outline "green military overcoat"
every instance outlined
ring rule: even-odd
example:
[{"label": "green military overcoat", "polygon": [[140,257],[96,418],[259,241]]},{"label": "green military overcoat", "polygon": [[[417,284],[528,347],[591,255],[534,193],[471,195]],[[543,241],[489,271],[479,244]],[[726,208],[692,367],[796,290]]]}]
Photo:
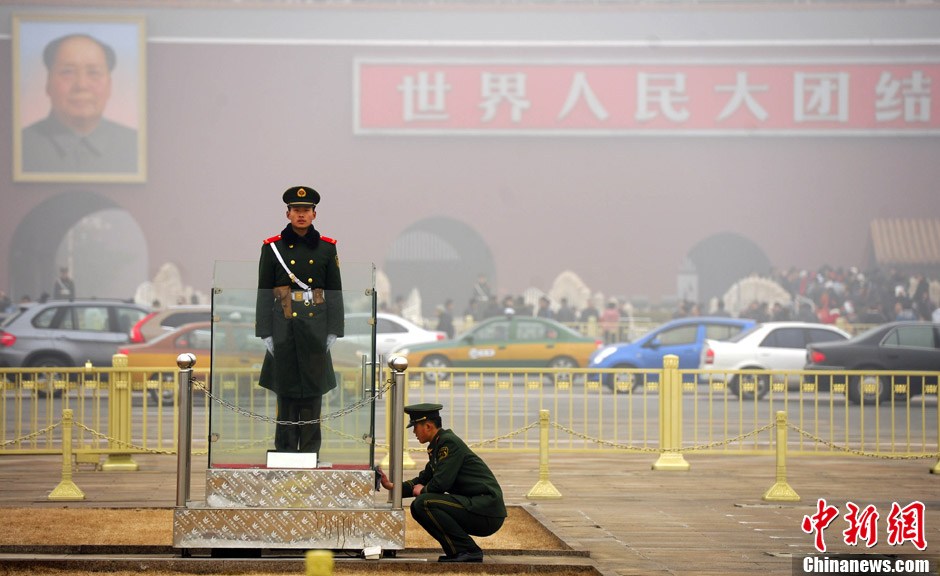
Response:
[{"label": "green military overcoat", "polygon": [[[337,386],[330,353],[326,349],[327,334],[344,336],[344,310],[340,270],[335,240],[322,236],[312,226],[305,236],[298,236],[289,224],[279,235],[265,240],[260,256],[256,310],[256,336],[263,338],[273,335],[274,355],[266,354],[261,371],[259,384],[281,396],[292,398],[306,398],[325,394]],[[286,265],[297,278],[313,289],[313,296],[306,300],[292,293],[304,290],[289,275],[270,247],[274,244]]]},{"label": "green military overcoat", "polygon": [[492,472],[481,458],[470,449],[455,433],[448,429],[441,429],[429,443],[427,449],[429,460],[427,465],[418,476],[403,483],[403,494],[407,497],[411,495],[415,484],[425,485],[422,493],[431,493],[450,494],[462,504],[469,512],[490,517],[506,517],[507,513],[501,488]]}]

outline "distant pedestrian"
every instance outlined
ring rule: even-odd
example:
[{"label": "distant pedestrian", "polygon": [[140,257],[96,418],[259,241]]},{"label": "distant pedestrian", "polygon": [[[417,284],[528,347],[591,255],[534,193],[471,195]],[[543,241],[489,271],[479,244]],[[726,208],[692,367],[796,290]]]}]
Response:
[{"label": "distant pedestrian", "polygon": [[437,309],[438,319],[436,330],[446,333],[448,339],[452,339],[454,336],[453,311],[453,303],[452,299],[447,299],[444,304]]},{"label": "distant pedestrian", "polygon": [[576,319],[574,311],[570,306],[567,298],[560,298],[560,305],[555,314],[555,318],[558,322],[567,323],[575,322]]},{"label": "distant pedestrian", "polygon": [[616,300],[611,299],[607,304],[600,317],[599,321],[604,337],[605,343],[613,343],[619,341],[619,332],[620,314]]},{"label": "distant pedestrian", "polygon": [[538,307],[536,314],[536,316],[541,318],[552,319],[554,315],[550,307],[550,302],[548,298],[544,296],[539,298]]},{"label": "distant pedestrian", "polygon": [[56,280],[53,293],[53,298],[57,300],[75,300],[75,287],[74,282],[70,276],[69,271],[67,267],[60,267],[59,272],[59,276]]}]

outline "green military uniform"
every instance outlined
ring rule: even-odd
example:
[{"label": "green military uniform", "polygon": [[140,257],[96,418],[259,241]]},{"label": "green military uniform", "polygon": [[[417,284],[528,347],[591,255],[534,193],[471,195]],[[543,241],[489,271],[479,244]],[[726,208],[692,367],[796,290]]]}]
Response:
[{"label": "green military uniform", "polygon": [[[496,532],[502,525],[507,513],[501,489],[491,469],[450,429],[440,429],[427,446],[429,462],[418,476],[403,483],[403,496],[411,496],[417,483],[424,486],[420,495],[416,497],[411,506],[412,515],[441,545],[446,554],[441,561],[482,561],[482,552],[469,535],[487,536]],[[411,417],[409,427],[428,419],[435,419],[439,426],[439,411],[443,407],[438,404],[418,404],[404,408]]]},{"label": "green military uniform", "polygon": [[[311,225],[304,236],[298,235],[289,223],[280,234],[264,241],[260,254],[256,311],[256,336],[263,338],[273,337],[273,352],[265,355],[258,384],[278,394],[278,421],[305,421],[319,418],[321,397],[337,386],[336,378],[327,344],[327,335],[344,336],[344,310],[341,278],[335,240],[322,236]],[[278,423],[275,435],[275,447],[280,451],[319,451],[319,423],[306,431]],[[310,187],[293,187],[284,194],[284,203],[316,206],[320,195]],[[278,260],[272,245],[276,248],[285,265]]]}]

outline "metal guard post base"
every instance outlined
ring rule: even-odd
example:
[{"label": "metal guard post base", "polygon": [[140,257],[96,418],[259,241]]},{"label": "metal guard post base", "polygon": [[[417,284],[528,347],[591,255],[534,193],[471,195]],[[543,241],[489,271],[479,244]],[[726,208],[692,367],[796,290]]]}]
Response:
[{"label": "metal guard post base", "polygon": [[175,509],[173,525],[173,547],[187,549],[210,549],[223,548],[363,550],[378,546],[383,550],[404,550],[405,511],[376,503],[374,492],[374,472],[370,469],[361,470],[241,469],[212,469],[207,472],[206,502]]}]

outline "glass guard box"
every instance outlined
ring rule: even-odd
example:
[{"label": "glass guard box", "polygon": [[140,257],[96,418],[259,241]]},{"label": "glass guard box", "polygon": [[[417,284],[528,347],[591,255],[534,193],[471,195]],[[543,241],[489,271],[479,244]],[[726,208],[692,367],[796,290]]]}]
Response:
[{"label": "glass guard box", "polygon": [[[401,505],[376,496],[374,471],[376,374],[382,373],[375,364],[375,267],[371,264],[342,262],[343,291],[291,295],[292,300],[279,299],[272,313],[284,313],[287,319],[306,314],[305,324],[313,360],[304,354],[298,361],[315,367],[317,374],[334,372],[336,386],[322,396],[321,421],[322,442],[315,465],[275,465],[268,450],[273,450],[277,417],[277,396],[259,384],[267,348],[256,335],[257,303],[274,306],[275,295],[257,291],[257,262],[218,262],[215,268],[213,285],[210,375],[205,394],[209,421],[209,451],[204,502],[188,502],[174,510],[173,545],[186,555],[196,549],[292,549],[300,551],[314,549],[352,550],[370,554],[404,550],[405,515]],[[322,345],[334,322],[318,323],[341,302],[345,314],[365,314],[374,321],[366,323],[346,324],[344,335],[329,348],[329,362],[323,362]],[[292,323],[274,322],[275,330],[291,330]],[[275,334],[275,343],[285,337],[287,332]]]},{"label": "glass guard box", "polygon": [[[371,468],[374,458],[374,438],[375,404],[372,400],[376,386],[374,365],[376,300],[374,286],[375,268],[372,264],[342,262],[342,293],[318,292],[305,300],[300,292],[292,292],[289,315],[306,315],[306,330],[297,336],[310,351],[309,357],[297,359],[299,366],[319,372],[310,376],[316,381],[330,379],[329,372],[335,374],[336,387],[323,395],[320,420],[322,441],[317,468]],[[267,347],[255,334],[256,305],[277,306],[274,295],[257,291],[257,262],[216,262],[213,281],[211,363],[208,405],[209,423],[209,468],[265,467],[268,450],[273,450],[277,409],[276,394],[258,384]],[[366,324],[345,325],[344,336],[336,340],[326,356],[319,350],[330,328],[336,328],[335,317],[340,308],[347,313],[369,313],[373,321]],[[366,333],[349,333],[357,328],[371,330]],[[327,326],[330,309],[334,317]]]}]

